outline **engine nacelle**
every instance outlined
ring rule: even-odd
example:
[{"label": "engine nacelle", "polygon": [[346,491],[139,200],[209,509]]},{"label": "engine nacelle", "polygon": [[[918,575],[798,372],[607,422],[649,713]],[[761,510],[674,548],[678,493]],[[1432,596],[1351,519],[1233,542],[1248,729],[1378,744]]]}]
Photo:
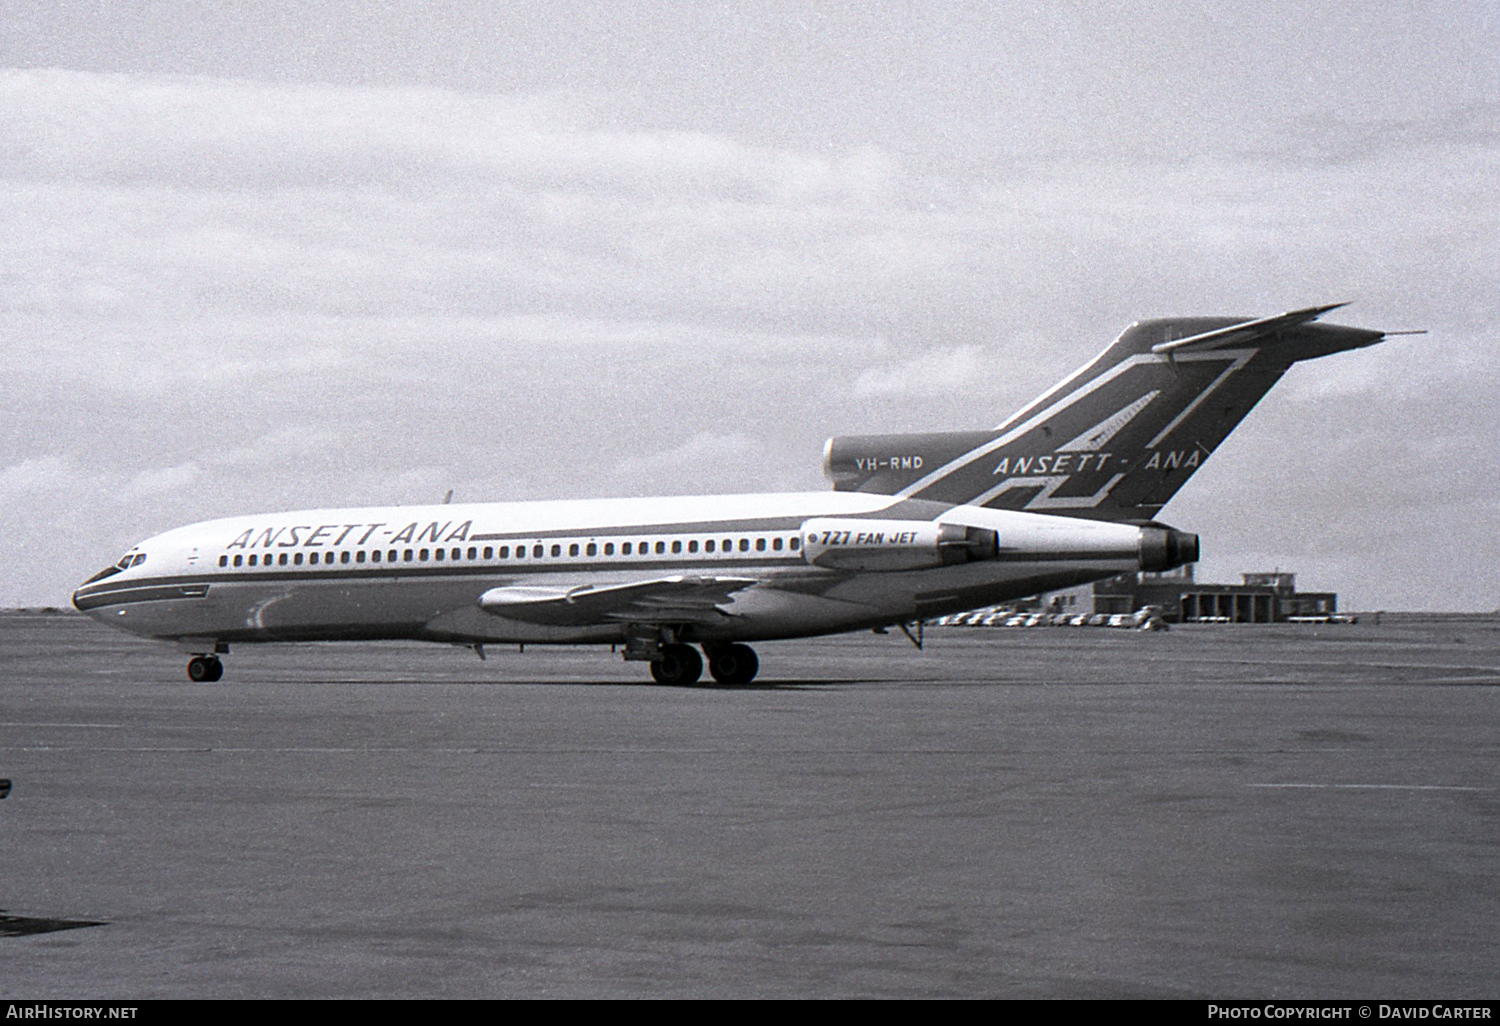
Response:
[{"label": "engine nacelle", "polygon": [[1162,525],[1153,524],[1141,527],[1140,560],[1141,569],[1150,572],[1159,572],[1174,569],[1187,563],[1197,563],[1200,557],[1200,538],[1195,534],[1184,532]]},{"label": "engine nacelle", "polygon": [[851,518],[812,518],[801,525],[803,557],[809,564],[824,568],[858,571],[896,571],[932,568],[977,560],[995,559],[998,555],[998,534],[995,530],[927,521],[857,519]]}]

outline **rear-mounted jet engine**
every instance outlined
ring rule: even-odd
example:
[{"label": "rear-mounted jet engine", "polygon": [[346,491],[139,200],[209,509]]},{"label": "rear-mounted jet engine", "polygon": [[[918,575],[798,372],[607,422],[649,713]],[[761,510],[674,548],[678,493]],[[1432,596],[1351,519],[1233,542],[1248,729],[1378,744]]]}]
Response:
[{"label": "rear-mounted jet engine", "polygon": [[827,518],[813,518],[802,523],[803,555],[808,564],[824,568],[857,571],[894,571],[924,569],[974,561],[995,559],[998,555],[998,536],[995,530],[925,521]]}]

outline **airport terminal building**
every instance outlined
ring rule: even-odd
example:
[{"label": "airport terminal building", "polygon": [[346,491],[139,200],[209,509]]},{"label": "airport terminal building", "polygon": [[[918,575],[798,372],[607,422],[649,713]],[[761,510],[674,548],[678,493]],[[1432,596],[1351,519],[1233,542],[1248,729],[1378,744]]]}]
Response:
[{"label": "airport terminal building", "polygon": [[1240,584],[1217,584],[1196,581],[1192,563],[1170,572],[1126,574],[1082,587],[1041,596],[1036,608],[1045,612],[1129,614],[1149,606],[1155,608],[1163,620],[1171,623],[1196,622],[1266,623],[1283,622],[1296,618],[1329,616],[1337,613],[1337,593],[1297,592],[1293,572],[1244,573]]}]

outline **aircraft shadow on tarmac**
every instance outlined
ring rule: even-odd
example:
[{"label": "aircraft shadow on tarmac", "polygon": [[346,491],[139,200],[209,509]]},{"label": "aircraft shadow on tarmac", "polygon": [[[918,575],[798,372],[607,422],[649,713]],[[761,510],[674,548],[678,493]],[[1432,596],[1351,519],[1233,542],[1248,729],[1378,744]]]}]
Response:
[{"label": "aircraft shadow on tarmac", "polygon": [[106,925],[104,921],[91,921],[19,916],[4,914],[4,910],[0,910],[0,937],[11,937]]},{"label": "aircraft shadow on tarmac", "polygon": [[[518,679],[497,680],[487,679],[438,681],[421,679],[390,680],[373,678],[365,679],[342,679],[335,682],[341,685],[440,684],[470,684],[488,686],[591,687],[612,687],[627,686],[632,688],[683,691],[727,692],[736,691],[796,691],[823,690],[835,687],[887,682],[906,682],[905,678],[854,677],[795,680],[759,680],[743,685],[706,684],[680,685],[664,685],[649,681],[624,682],[606,679],[594,680]],[[289,679],[267,679],[261,682],[271,684],[300,684],[301,680]]]},{"label": "aircraft shadow on tarmac", "polygon": [[[696,691],[719,692],[746,691],[796,691],[819,690],[837,686],[870,683],[870,678],[851,678],[845,679],[787,680],[758,680],[743,685],[709,684],[697,683],[690,685],[664,685],[651,682],[640,682],[628,685],[639,688],[657,688],[670,691]],[[530,681],[511,681],[505,682],[550,686],[569,685],[591,687],[620,686],[621,681],[611,680],[563,682],[549,680],[534,680]]]}]

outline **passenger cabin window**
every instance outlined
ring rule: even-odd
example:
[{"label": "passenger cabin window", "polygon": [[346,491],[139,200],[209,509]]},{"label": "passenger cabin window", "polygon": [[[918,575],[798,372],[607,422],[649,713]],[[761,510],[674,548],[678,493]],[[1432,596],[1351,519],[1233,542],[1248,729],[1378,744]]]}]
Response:
[{"label": "passenger cabin window", "polygon": [[574,557],[579,556],[579,546],[576,542],[569,546],[569,556]]},{"label": "passenger cabin window", "polygon": [[698,552],[699,546],[699,542],[695,539],[688,542],[688,550],[690,553],[694,553]]},{"label": "passenger cabin window", "polygon": [[757,551],[766,551],[766,539],[762,537],[756,539],[755,547]]},{"label": "passenger cabin window", "polygon": [[278,565],[284,566],[288,564],[288,556],[285,552],[278,555]]},{"label": "passenger cabin window", "polygon": [[749,550],[749,541],[746,537],[739,540],[739,551],[744,552]]},{"label": "passenger cabin window", "polygon": [[655,543],[655,552],[662,555],[665,551],[665,544],[662,540]]},{"label": "passenger cabin window", "polygon": [[532,554],[533,558],[541,558],[544,554],[544,546],[540,544],[535,544],[532,549]]},{"label": "passenger cabin window", "polygon": [[375,550],[371,552],[371,561],[374,563],[380,563],[382,558],[382,554],[380,550]]},{"label": "passenger cabin window", "polygon": [[218,564],[221,568],[227,566],[228,562],[228,557],[225,555],[221,555],[218,560]]},{"label": "passenger cabin window", "polygon": [[682,551],[682,542],[679,540],[673,540],[671,547],[672,554],[680,554]]},{"label": "passenger cabin window", "polygon": [[586,551],[586,555],[591,556],[597,555],[598,549],[597,544],[592,542],[587,544]]},{"label": "passenger cabin window", "polygon": [[705,542],[704,549],[705,553],[711,553],[715,552],[715,542],[712,538]]},{"label": "passenger cabin window", "polygon": [[604,553],[606,556],[610,556],[614,555],[615,548],[614,543],[605,543],[604,548]]},{"label": "passenger cabin window", "polygon": [[351,561],[351,554],[349,550],[344,550],[339,555],[340,562],[346,564]]},{"label": "passenger cabin window", "polygon": [[797,551],[800,547],[800,536],[794,536],[789,541],[789,546],[792,551]]},{"label": "passenger cabin window", "polygon": [[781,537],[775,537],[772,542],[772,548],[776,551],[781,551],[783,547],[783,541]]},{"label": "passenger cabin window", "polygon": [[254,554],[251,554],[248,559],[248,566],[256,566],[258,557]]},{"label": "passenger cabin window", "polygon": [[234,556],[233,564],[236,567],[242,566],[243,556],[238,554]]}]

